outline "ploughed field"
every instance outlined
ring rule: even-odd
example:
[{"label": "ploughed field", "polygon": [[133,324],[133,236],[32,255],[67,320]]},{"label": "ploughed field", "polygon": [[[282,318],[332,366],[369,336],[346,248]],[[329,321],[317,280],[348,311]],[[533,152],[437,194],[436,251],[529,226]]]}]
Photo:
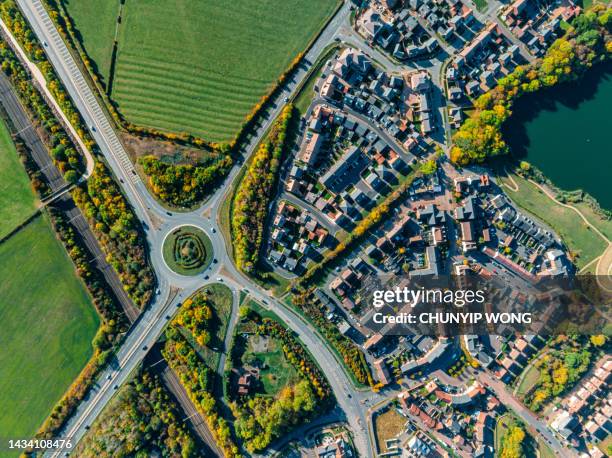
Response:
[{"label": "ploughed field", "polygon": [[[126,2],[123,8],[117,37],[118,49],[114,71],[111,97],[127,120],[135,124],[171,132],[187,132],[214,142],[230,141],[236,134],[247,116],[299,53],[306,48],[338,4],[337,0],[236,0],[232,2],[222,2],[195,0],[149,0]],[[109,81],[112,69],[109,63],[114,31],[106,17],[101,20],[103,27],[83,13],[85,4],[91,4],[102,15],[117,14],[119,9],[96,7],[98,0],[69,0],[65,5],[75,24],[89,57],[95,62],[105,81]]]},{"label": "ploughed field", "polygon": [[[5,438],[23,438],[32,437],[56,403],[74,380],[92,355],[92,340],[100,323],[86,291],[80,280],[76,277],[72,263],[60,242],[56,238],[46,216],[39,216],[0,246],[0,352],[0,431]],[[0,453],[2,457],[19,455],[18,450],[16,454]],[[4,216],[4,211],[0,208],[0,216]]]}]

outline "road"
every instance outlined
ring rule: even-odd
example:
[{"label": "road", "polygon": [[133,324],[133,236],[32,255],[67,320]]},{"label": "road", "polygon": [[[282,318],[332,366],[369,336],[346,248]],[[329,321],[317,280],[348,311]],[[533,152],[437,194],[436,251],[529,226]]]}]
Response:
[{"label": "road", "polygon": [[[45,52],[89,128],[91,134],[116,177],[121,181],[124,194],[132,205],[136,215],[147,226],[146,235],[150,250],[151,264],[157,275],[159,291],[148,308],[133,325],[119,349],[114,363],[102,372],[95,386],[62,430],[61,435],[69,437],[76,443],[84,436],[86,429],[98,416],[121,384],[125,383],[163,331],[166,324],[173,315],[181,301],[206,284],[202,278],[180,276],[169,270],[160,253],[165,236],[177,227],[186,224],[194,224],[206,232],[212,241],[214,253],[218,260],[206,273],[210,278],[230,285],[237,291],[247,289],[252,296],[261,302],[271,304],[274,310],[289,327],[296,332],[314,356],[328,378],[340,406],[345,413],[354,435],[356,446],[361,456],[371,456],[371,450],[365,430],[365,418],[355,399],[365,396],[356,391],[336,357],[325,344],[325,340],[308,324],[236,270],[230,258],[218,224],[220,206],[238,172],[238,168],[234,168],[223,186],[200,208],[193,212],[169,214],[150,194],[136,173],[123,147],[98,101],[92,92],[40,1],[36,0],[17,0],[38,38],[46,43]],[[272,103],[267,115],[243,150],[245,156],[251,154],[265,132],[282,108],[282,100],[295,91],[325,47],[333,41],[340,26],[348,22],[350,11],[348,1],[338,12],[305,55],[304,62]],[[59,456],[69,450],[55,450],[46,456]]]},{"label": "road", "polygon": [[[67,188],[67,184],[59,171],[53,163],[38,133],[32,124],[28,115],[18,99],[10,82],[4,74],[0,72],[0,102],[12,122],[14,129],[18,132],[18,136],[23,140],[39,170],[43,173],[49,185],[51,192],[55,193]],[[70,194],[64,194],[54,201],[54,206],[63,211],[66,218],[73,226],[88,250],[93,266],[101,272],[131,323],[138,317],[139,311],[127,295],[117,273],[106,260],[98,241],[80,210],[75,206]]]},{"label": "road", "polygon": [[[236,269],[228,252],[228,241],[224,240],[219,225],[220,206],[228,194],[240,168],[234,167],[225,182],[198,210],[185,213],[167,212],[148,191],[138,175],[99,102],[87,84],[84,77],[44,8],[40,0],[16,0],[39,39],[46,44],[45,50],[61,81],[72,98],[115,176],[120,180],[125,195],[133,207],[135,214],[145,225],[146,238],[150,248],[150,260],[157,277],[159,291],[146,311],[139,316],[127,334],[112,363],[101,374],[92,390],[59,434],[65,437],[70,437],[74,445],[81,439],[120,386],[125,383],[157,340],[182,301],[194,292],[207,284],[202,277],[183,277],[171,271],[162,259],[161,247],[166,236],[178,226],[190,224],[200,227],[210,237],[217,262],[212,264],[205,274],[213,281],[220,281],[231,287],[236,295],[241,290],[271,309],[295,332],[314,357],[328,379],[338,403],[353,433],[355,445],[360,456],[372,457],[372,445],[367,430],[366,416],[362,404],[380,401],[381,395],[356,390],[337,355],[328,347],[324,338],[308,323],[287,306],[274,298]],[[346,2],[304,56],[304,63],[271,103],[270,108],[241,151],[245,158],[251,154],[282,108],[284,98],[293,94],[323,50],[337,38],[364,48],[363,40],[350,32],[350,2]],[[511,396],[502,398],[505,389],[502,385],[499,396],[540,432],[556,450],[564,450],[548,430]],[[393,63],[377,50],[364,47],[374,58],[398,72],[406,68]],[[429,70],[436,81],[440,80],[441,62],[437,62]],[[69,450],[55,450],[45,456],[59,456]],[[234,320],[237,310],[234,306],[232,314]]]},{"label": "road", "polygon": [[563,446],[556,438],[544,423],[543,423],[527,408],[516,399],[507,389],[505,384],[499,380],[494,378],[488,373],[483,371],[479,373],[478,379],[489,387],[497,396],[503,405],[510,409],[529,427],[537,432],[545,441],[557,456],[564,458],[577,457],[578,455],[573,451]]},{"label": "road", "polygon": [[93,157],[76,131],[49,90],[46,85],[46,81],[42,73],[35,64],[31,62],[25,52],[19,46],[16,39],[12,35],[4,22],[0,19],[0,27],[4,36],[8,37],[10,43],[17,52],[17,56],[29,71],[32,77],[33,83],[41,89],[41,93],[46,100],[49,106],[58,118],[82,155],[86,158],[86,170],[83,177],[86,178],[92,174],[95,162]]}]

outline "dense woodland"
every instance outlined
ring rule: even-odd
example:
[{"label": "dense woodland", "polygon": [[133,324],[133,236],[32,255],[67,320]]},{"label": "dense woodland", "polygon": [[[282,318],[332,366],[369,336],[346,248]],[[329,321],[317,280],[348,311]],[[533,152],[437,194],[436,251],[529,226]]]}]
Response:
[{"label": "dense woodland", "polygon": [[609,59],[612,55],[612,9],[601,5],[597,5],[575,18],[565,36],[555,41],[543,58],[528,66],[519,66],[509,75],[499,80],[498,86],[478,98],[475,102],[475,111],[465,122],[454,136],[450,160],[459,165],[482,162],[488,157],[508,153],[508,147],[502,136],[501,127],[504,121],[509,118],[514,101],[521,96],[560,84],[579,79],[583,73],[595,65]]},{"label": "dense woodland", "polygon": [[181,419],[182,415],[157,378],[145,371],[136,376],[134,380],[121,389],[117,396],[109,405],[74,451],[75,456],[100,457],[150,457],[155,456],[173,458],[181,458],[204,457],[197,449],[197,445],[191,433]]},{"label": "dense woodland", "polygon": [[174,320],[175,323],[189,331],[198,345],[205,346],[211,341],[210,325],[213,314],[213,309],[205,293],[199,292],[198,293],[184,301],[179,312]]},{"label": "dense woodland", "polygon": [[202,164],[194,165],[177,165],[166,163],[153,156],[142,157],[139,161],[143,168],[144,173],[149,177],[149,185],[154,194],[163,201],[177,207],[190,207],[196,204],[210,194],[212,189],[217,186],[227,174],[233,165],[233,161],[230,155],[226,153],[219,158]]},{"label": "dense woodland", "polygon": [[278,172],[287,144],[288,129],[293,112],[293,105],[287,105],[274,123],[266,140],[261,143],[252,158],[244,176],[238,187],[232,203],[231,226],[235,258],[238,268],[246,272],[254,272],[259,259],[268,207],[272,195]]},{"label": "dense woodland", "polygon": [[500,458],[520,458],[526,456],[525,449],[526,433],[522,425],[513,420],[508,426],[506,431],[501,440],[501,448],[498,452]]},{"label": "dense woodland", "polygon": [[154,274],[148,263],[145,246],[146,242],[140,228],[140,223],[106,167],[102,162],[97,162],[93,173],[86,183],[74,189],[73,196],[78,206],[82,209],[107,256],[108,261],[118,273],[120,279],[128,294],[137,305],[142,308],[147,304],[152,295],[155,282]]}]

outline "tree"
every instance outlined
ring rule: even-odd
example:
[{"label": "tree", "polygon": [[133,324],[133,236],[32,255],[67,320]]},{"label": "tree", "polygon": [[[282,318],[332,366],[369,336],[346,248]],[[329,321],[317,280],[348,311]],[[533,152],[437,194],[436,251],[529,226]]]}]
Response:
[{"label": "tree", "polygon": [[74,170],[69,170],[64,174],[64,178],[67,183],[72,184],[76,184],[79,180],[79,174]]},{"label": "tree", "polygon": [[599,334],[601,335],[594,335],[590,337],[590,341],[594,346],[599,347],[603,346],[606,342],[606,340],[607,340],[605,335]]},{"label": "tree", "polygon": [[437,169],[437,162],[433,159],[431,159],[422,164],[421,168],[421,172],[425,175],[430,175],[434,174]]}]

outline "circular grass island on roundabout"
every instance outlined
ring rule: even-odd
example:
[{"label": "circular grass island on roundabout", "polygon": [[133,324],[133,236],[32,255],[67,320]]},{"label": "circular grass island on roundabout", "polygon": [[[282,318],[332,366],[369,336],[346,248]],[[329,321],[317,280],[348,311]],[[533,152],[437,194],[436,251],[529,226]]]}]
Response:
[{"label": "circular grass island on roundabout", "polygon": [[163,244],[163,257],[168,267],[173,271],[181,275],[189,276],[193,276],[201,273],[208,268],[213,259],[213,253],[212,244],[208,236],[200,229],[194,226],[187,225],[176,228],[170,233],[166,237]]}]

